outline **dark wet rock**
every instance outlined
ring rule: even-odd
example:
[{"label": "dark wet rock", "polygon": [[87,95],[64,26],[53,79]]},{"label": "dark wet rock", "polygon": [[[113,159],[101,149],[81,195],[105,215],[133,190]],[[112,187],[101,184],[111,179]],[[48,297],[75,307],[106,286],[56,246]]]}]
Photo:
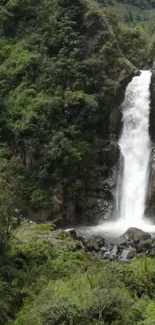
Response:
[{"label": "dark wet rock", "polygon": [[111,256],[111,255],[110,251],[109,251],[105,252],[105,253],[102,257],[102,259],[112,259],[110,258]]},{"label": "dark wet rock", "polygon": [[63,224],[62,219],[60,216],[58,219],[53,220],[53,224],[55,228],[56,229],[57,229],[61,228]]},{"label": "dark wet rock", "polygon": [[83,243],[87,250],[90,251],[94,251],[99,252],[101,248],[101,246],[102,248],[105,242],[104,238],[101,236],[92,236],[91,238],[85,239],[84,239]]},{"label": "dark wet rock", "polygon": [[85,247],[81,241],[78,241],[73,248],[72,251],[76,251],[75,252],[79,250],[85,250]]},{"label": "dark wet rock", "polygon": [[128,240],[127,239],[124,235],[121,235],[117,240],[119,245],[123,246],[126,245],[127,245]]},{"label": "dark wet rock", "polygon": [[74,239],[78,239],[78,237],[75,229],[73,228],[71,229],[69,229],[65,230],[66,234],[67,234],[73,238]]},{"label": "dark wet rock", "polygon": [[138,245],[138,248],[143,249],[141,250],[147,249],[151,249],[152,247],[152,239],[149,239],[145,240],[141,240]]},{"label": "dark wet rock", "polygon": [[119,147],[117,143],[118,142],[111,142],[108,146],[104,147],[103,147],[96,152],[97,156],[97,161],[99,165],[104,165],[104,164],[108,166],[109,167],[113,167],[117,162],[119,158],[119,154],[120,152]]},{"label": "dark wet rock", "polygon": [[112,260],[116,260],[118,258],[119,250],[120,252],[119,246],[115,245],[112,249],[110,255],[110,259]]},{"label": "dark wet rock", "polygon": [[134,242],[134,244],[138,244],[139,243],[139,239],[135,239]]},{"label": "dark wet rock", "polygon": [[136,256],[136,249],[132,247],[127,247],[129,248],[124,249],[121,254],[121,261],[124,260],[132,259],[132,258]]},{"label": "dark wet rock", "polygon": [[90,251],[94,251],[98,252],[100,249],[100,248],[97,242],[93,242],[95,241],[92,239],[88,239],[84,241],[84,245],[87,250]]},{"label": "dark wet rock", "polygon": [[107,259],[112,260],[110,261],[116,260],[118,259],[118,255],[120,251],[119,246],[116,245],[112,246],[114,245],[110,246],[112,245],[108,245],[103,247],[100,249],[100,255],[102,259]]},{"label": "dark wet rock", "polygon": [[111,251],[111,254],[116,254],[114,255],[118,254],[119,250],[119,246],[115,245],[114,245]]},{"label": "dark wet rock", "polygon": [[104,245],[102,248],[101,246],[100,253],[102,257],[107,251],[107,249]]},{"label": "dark wet rock", "polygon": [[151,217],[154,217],[155,213],[155,171],[154,166],[155,168],[155,163],[154,160],[151,164],[151,168],[149,169],[151,169],[149,185],[148,198],[148,209],[147,207],[148,212]]},{"label": "dark wet rock", "polygon": [[155,248],[155,239],[153,237],[152,242],[152,248]]},{"label": "dark wet rock", "polygon": [[148,255],[151,257],[155,257],[155,248],[153,248],[149,253]]},{"label": "dark wet rock", "polygon": [[103,220],[101,221],[107,220],[112,218],[113,208],[114,210],[114,205],[112,200],[107,201],[103,198],[104,199],[99,199],[97,200],[97,204],[98,212],[96,214],[98,221],[102,222],[100,221]]},{"label": "dark wet rock", "polygon": [[79,249],[84,249],[89,252],[96,252],[101,259],[112,261],[118,261],[124,263],[130,262],[135,256],[140,257],[143,253],[147,256],[155,256],[155,238],[152,238],[150,234],[139,229],[135,228],[129,228],[125,233],[125,234],[117,238],[113,238],[104,239],[103,236],[97,235],[95,236],[90,234],[86,238],[78,236],[78,240],[83,244],[79,246]]},{"label": "dark wet rock", "polygon": [[95,241],[97,241],[98,244],[100,248],[105,244],[105,239],[101,236],[96,236],[94,237],[93,237]]},{"label": "dark wet rock", "polygon": [[141,71],[137,69],[137,71],[135,71],[135,76],[140,76],[141,75]]},{"label": "dark wet rock", "polygon": [[144,240],[151,239],[151,235],[147,232],[144,232],[143,230],[136,228],[132,227],[130,228],[124,233],[123,237],[128,241],[136,242]]}]

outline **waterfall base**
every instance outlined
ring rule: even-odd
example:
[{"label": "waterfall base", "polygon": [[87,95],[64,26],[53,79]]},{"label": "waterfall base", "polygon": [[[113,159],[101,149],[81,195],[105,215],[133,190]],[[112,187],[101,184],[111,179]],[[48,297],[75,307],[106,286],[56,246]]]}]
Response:
[{"label": "waterfall base", "polygon": [[121,221],[117,221],[105,222],[96,226],[84,228],[86,227],[84,227],[79,231],[83,233],[83,234],[86,233],[91,236],[94,235],[100,235],[106,237],[116,237],[120,236],[131,227],[138,228],[144,231],[148,232],[152,234],[155,234],[155,225],[152,224],[151,221],[145,219],[144,221],[144,219],[138,222],[135,221],[134,223],[132,222]]},{"label": "waterfall base", "polygon": [[106,232],[110,233],[112,236],[112,234],[115,236],[122,235],[128,228],[133,227],[138,228],[144,231],[151,233],[155,233],[155,225],[152,224],[151,221],[147,220],[142,220],[138,222],[135,220],[134,224],[132,221],[132,223],[125,221],[120,220],[120,221],[113,222],[109,222],[101,224],[97,226],[92,229],[95,233]]}]

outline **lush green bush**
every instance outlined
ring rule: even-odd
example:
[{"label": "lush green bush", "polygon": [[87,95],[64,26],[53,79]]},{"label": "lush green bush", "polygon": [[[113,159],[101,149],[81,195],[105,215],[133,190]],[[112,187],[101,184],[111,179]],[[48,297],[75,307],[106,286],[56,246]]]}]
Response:
[{"label": "lush green bush", "polygon": [[41,225],[32,224],[27,222],[22,224],[15,232],[15,236],[11,243],[11,250],[4,256],[0,260],[0,267],[1,271],[0,280],[0,321],[2,325],[24,325],[28,324],[37,325],[69,325],[73,324],[78,325],[82,325],[86,324],[93,325],[143,325],[153,325],[154,315],[155,281],[155,262],[154,258],[142,257],[134,260],[128,264],[121,264],[117,262],[109,262],[100,260],[96,255],[86,253],[81,249],[77,241],[64,232],[53,231],[49,224]]}]

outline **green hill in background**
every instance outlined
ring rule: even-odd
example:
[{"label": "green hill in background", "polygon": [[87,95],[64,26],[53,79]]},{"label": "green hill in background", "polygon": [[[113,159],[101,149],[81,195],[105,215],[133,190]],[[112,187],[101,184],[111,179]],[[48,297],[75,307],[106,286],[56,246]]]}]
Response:
[{"label": "green hill in background", "polygon": [[115,13],[119,16],[123,23],[128,24],[132,26],[136,24],[137,24],[144,28],[150,21],[151,20],[153,24],[153,22],[155,15],[155,2],[153,1],[136,1],[132,0],[124,1],[114,1],[116,0],[110,1],[106,1],[98,0],[98,1],[101,6],[108,7],[111,11]]}]

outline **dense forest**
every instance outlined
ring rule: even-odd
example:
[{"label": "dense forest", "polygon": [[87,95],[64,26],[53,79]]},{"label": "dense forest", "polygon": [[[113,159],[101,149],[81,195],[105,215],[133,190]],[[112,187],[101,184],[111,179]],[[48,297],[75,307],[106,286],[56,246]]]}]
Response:
[{"label": "dense forest", "polygon": [[[116,138],[119,131],[119,113],[117,108],[120,104],[125,86],[135,73],[136,69],[147,64],[149,53],[146,35],[137,28],[123,27],[114,13],[98,8],[97,4],[76,0],[74,4],[70,1],[44,1],[39,3],[34,1],[13,1],[9,0],[0,6],[0,34],[1,38],[0,69],[0,95],[1,99],[0,134],[1,138],[0,149],[2,183],[7,179],[6,190],[6,196],[10,196],[9,191],[14,195],[13,203],[24,215],[36,219],[52,219],[60,215],[66,223],[71,213],[74,221],[79,220],[84,214],[88,216],[87,220],[91,220],[91,212],[90,200],[96,208],[96,197],[106,200],[108,195],[104,192],[104,181],[107,177],[109,165],[115,163],[115,159],[109,158],[111,148],[107,147],[110,135]],[[98,143],[105,142],[106,152]]]},{"label": "dense forest", "polygon": [[[153,258],[142,257],[128,264],[111,263],[103,261],[94,253],[87,252],[77,239],[62,231],[54,230],[59,225],[60,227],[79,224],[95,224],[104,215],[108,216],[114,205],[112,191],[114,184],[112,169],[117,163],[119,153],[117,142],[121,127],[121,113],[119,109],[128,82],[143,68],[151,68],[154,62],[155,46],[154,1],[134,0],[123,1],[67,0],[1,0],[0,5],[0,254],[0,325],[123,325],[154,325],[155,271]],[[51,222],[38,224],[32,222]],[[137,12],[137,7],[143,11]]]}]

